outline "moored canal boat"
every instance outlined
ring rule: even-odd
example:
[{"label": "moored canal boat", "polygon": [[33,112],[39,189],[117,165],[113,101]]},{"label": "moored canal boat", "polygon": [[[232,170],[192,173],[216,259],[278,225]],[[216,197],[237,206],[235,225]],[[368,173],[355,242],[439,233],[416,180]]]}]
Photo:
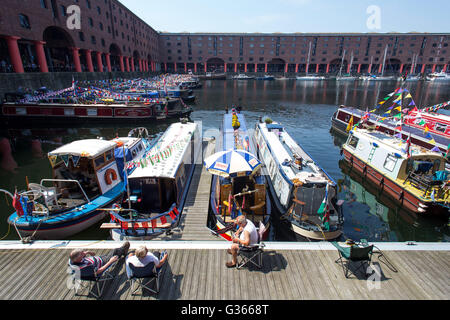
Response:
[{"label": "moored canal boat", "polygon": [[[256,150],[247,129],[244,115],[232,108],[232,113],[224,114],[221,129],[221,135],[216,141],[216,153],[204,160],[204,166],[213,173],[210,202],[212,223],[216,233],[227,240],[231,241],[231,233],[234,227],[234,222],[238,215],[244,214],[249,219],[258,227],[262,224],[266,230],[263,237],[267,237],[270,225],[271,205],[269,194],[266,185],[266,178],[261,172],[260,168],[261,162],[257,159]],[[240,166],[233,170],[235,164],[239,164],[238,158],[243,161],[245,166]],[[216,159],[212,158],[216,155],[221,155]]]},{"label": "moored canal boat", "polygon": [[261,122],[256,125],[254,137],[258,152],[258,156],[264,164],[267,171],[270,189],[275,206],[282,217],[290,222],[292,230],[297,234],[308,239],[321,240],[330,240],[338,238],[342,233],[343,219],[341,202],[337,201],[336,183],[311,157],[305,150],[294,141],[283,126],[275,122],[267,123]]},{"label": "moored canal boat", "polygon": [[[429,150],[438,147],[442,153],[446,153],[450,142],[450,117],[442,114],[419,111],[411,111],[408,115],[404,117],[404,122],[400,130],[396,130],[397,126],[395,121],[391,119],[387,119],[381,122],[381,117],[353,107],[340,106],[333,115],[331,119],[332,128],[342,135],[347,135],[350,122],[350,127],[359,123],[364,127],[373,127],[378,131],[393,135],[401,133],[403,139],[411,138],[411,143],[418,145]],[[427,128],[429,136],[424,134],[425,123]],[[429,137],[430,134],[433,138],[433,141]]]},{"label": "moored canal boat", "polygon": [[448,216],[449,189],[447,184],[448,173],[445,169],[445,159],[439,152],[433,152],[380,132],[354,128],[350,133],[347,141],[342,148],[344,159],[348,162],[352,169],[357,171],[366,178],[378,185],[381,190],[408,210],[419,214]]},{"label": "moored canal boat", "polygon": [[119,102],[112,99],[103,99],[96,103],[80,103],[76,99],[68,98],[49,98],[38,101],[23,101],[23,99],[17,100],[5,93],[6,101],[1,105],[2,114],[2,118],[10,123],[18,123],[43,121],[47,124],[53,122],[63,123],[67,122],[71,123],[75,122],[84,121],[121,122],[125,120],[133,122],[140,122],[166,118],[164,111],[165,106],[168,102],[161,100],[161,102],[155,101],[151,101]]},{"label": "moored canal boat", "polygon": [[127,137],[113,140],[91,139],[78,140],[62,146],[48,153],[49,160],[52,166],[52,179],[42,179],[39,184],[35,183],[28,183],[28,190],[14,194],[13,201],[16,211],[8,217],[8,223],[15,228],[21,238],[26,237],[33,239],[65,239],[93,225],[105,217],[105,212],[101,209],[110,205],[122,195],[124,191],[123,167],[124,157],[130,157],[127,159],[138,159],[151,147],[146,139]]},{"label": "moored canal boat", "polygon": [[208,72],[204,75],[197,75],[197,78],[203,80],[226,80],[226,75],[225,73],[215,72]]},{"label": "moored canal boat", "polygon": [[113,209],[109,210],[111,222],[102,224],[101,228],[110,229],[112,240],[149,240],[170,230],[179,224],[198,155],[201,151],[201,135],[197,124],[184,121],[172,124],[159,139],[153,148],[139,161],[130,162],[127,166],[134,166],[135,170],[127,178],[128,183],[126,196],[121,203],[117,203]]}]

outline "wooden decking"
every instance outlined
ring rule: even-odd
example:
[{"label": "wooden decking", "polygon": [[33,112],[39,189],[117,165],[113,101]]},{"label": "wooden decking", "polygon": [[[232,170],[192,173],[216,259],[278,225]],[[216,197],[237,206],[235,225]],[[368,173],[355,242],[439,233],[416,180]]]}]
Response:
[{"label": "wooden decking", "polygon": [[[403,299],[407,300],[450,299],[450,250],[436,251],[383,251],[397,272],[374,253],[373,265],[380,268],[382,277],[378,283],[366,281],[361,273],[346,280],[340,265],[334,262],[338,256],[337,250],[266,250],[263,257],[263,269],[228,269],[224,264],[230,257],[224,249],[206,249],[201,247],[196,249],[168,249],[169,258],[162,271],[160,292],[158,296],[146,292],[131,296],[122,258],[113,271],[116,277],[106,285],[102,299],[113,300],[133,300],[137,299],[164,300],[259,300],[345,299],[358,300],[374,299],[389,300]],[[0,249],[0,299],[9,300],[61,300],[96,299],[84,290],[79,291],[78,295],[68,288],[66,282],[68,278],[67,263],[70,249]],[[100,254],[107,254],[108,249],[86,248]],[[131,247],[139,245],[136,241]]]}]

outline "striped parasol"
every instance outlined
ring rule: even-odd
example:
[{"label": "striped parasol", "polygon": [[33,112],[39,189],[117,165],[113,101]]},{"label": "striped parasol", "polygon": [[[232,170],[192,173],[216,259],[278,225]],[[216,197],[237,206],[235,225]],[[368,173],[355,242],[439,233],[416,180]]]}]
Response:
[{"label": "striped parasol", "polygon": [[230,150],[218,152],[210,156],[204,160],[204,165],[207,170],[212,174],[219,175],[225,177],[229,177],[242,176],[249,175],[257,171],[261,167],[261,162],[252,154],[244,150],[238,150],[230,149]]}]

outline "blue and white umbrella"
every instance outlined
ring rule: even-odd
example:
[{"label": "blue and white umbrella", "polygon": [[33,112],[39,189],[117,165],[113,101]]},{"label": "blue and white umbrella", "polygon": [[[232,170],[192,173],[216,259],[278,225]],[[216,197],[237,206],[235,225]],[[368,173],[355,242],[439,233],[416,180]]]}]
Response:
[{"label": "blue and white umbrella", "polygon": [[207,170],[212,174],[219,175],[225,177],[229,177],[242,176],[249,175],[257,171],[261,167],[261,162],[252,154],[244,150],[238,150],[230,149],[230,150],[218,152],[210,156],[204,160],[204,165]]}]

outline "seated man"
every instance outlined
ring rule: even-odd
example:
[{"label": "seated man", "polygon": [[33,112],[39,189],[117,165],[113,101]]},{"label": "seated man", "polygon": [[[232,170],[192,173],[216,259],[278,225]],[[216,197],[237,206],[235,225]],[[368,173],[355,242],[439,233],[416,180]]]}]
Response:
[{"label": "seated man", "polygon": [[255,226],[252,221],[246,219],[244,215],[239,215],[236,220],[236,223],[239,227],[238,231],[234,235],[232,240],[233,244],[231,245],[231,249],[228,249],[227,252],[232,255],[232,261],[226,263],[226,266],[230,268],[235,267],[237,263],[237,257],[240,246],[252,246],[258,242],[258,234]]},{"label": "seated man", "polygon": [[150,263],[153,262],[157,269],[161,267],[166,261],[168,257],[167,252],[163,252],[162,256],[159,252],[150,253],[146,247],[142,245],[136,249],[134,253],[129,254],[126,260],[126,265],[127,275],[131,275],[131,271],[129,267],[130,263],[131,264],[136,267],[144,267]]},{"label": "seated man", "polygon": [[81,277],[90,277],[89,273],[93,271],[94,274],[91,276],[98,276],[102,274],[110,265],[118,260],[120,256],[126,257],[130,245],[127,240],[122,246],[111,251],[108,255],[102,256],[96,256],[94,252],[90,251],[85,251],[80,249],[76,249],[71,252],[70,257],[71,264],[79,267],[81,272]]}]

